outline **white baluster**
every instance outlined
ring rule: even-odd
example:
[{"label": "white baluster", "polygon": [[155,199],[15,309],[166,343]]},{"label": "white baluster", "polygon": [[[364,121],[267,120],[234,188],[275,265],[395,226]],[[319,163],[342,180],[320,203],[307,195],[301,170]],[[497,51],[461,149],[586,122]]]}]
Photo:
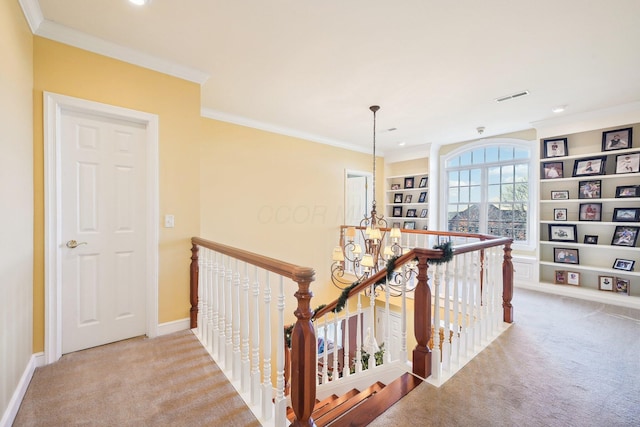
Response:
[{"label": "white baluster", "polygon": [[444,338],[442,346],[442,358],[443,370],[450,373],[450,363],[451,351],[450,334],[451,328],[450,321],[452,310],[450,296],[453,272],[452,265],[453,267],[453,262],[447,262],[444,267],[444,299],[443,306],[444,328],[443,332]]},{"label": "white baluster", "polygon": [[198,336],[202,341],[203,338],[203,328],[202,324],[203,320],[203,291],[205,280],[203,274],[205,270],[204,249],[206,249],[199,245],[198,267],[199,271],[198,280],[198,302],[197,323],[197,327],[196,331]]},{"label": "white baluster", "polygon": [[362,372],[362,335],[361,337],[362,323],[361,319],[362,315],[361,294],[362,293],[358,293],[357,297],[356,332],[356,349],[355,372],[358,373]]},{"label": "white baluster", "polygon": [[349,309],[349,304],[345,304],[344,326],[343,331],[344,354],[343,371],[343,379],[351,375],[350,370],[352,361],[350,359],[350,335],[351,333],[349,325],[349,318],[350,314]]},{"label": "white baluster", "polygon": [[[385,327],[384,345],[385,349],[384,356],[384,362],[387,363],[391,362],[391,325],[390,318],[391,320],[390,311],[391,310],[390,305],[389,279],[389,278],[386,279],[385,298],[385,316],[383,320]],[[401,280],[405,280],[403,276]]]},{"label": "white baluster", "polygon": [[215,255],[214,251],[210,250],[207,260],[207,301],[208,299],[207,330],[208,344],[207,348],[211,351],[213,351],[213,331],[214,325],[213,321],[214,313],[214,308],[217,304],[214,292],[214,287],[213,283],[214,281]]},{"label": "white baluster", "polygon": [[250,373],[251,366],[249,356],[250,351],[249,340],[249,326],[251,317],[259,317],[257,313],[253,313],[254,315],[250,317],[249,299],[250,281],[248,269],[248,265],[245,261],[244,266],[244,274],[242,284],[242,308],[241,313],[242,317],[241,322],[241,367],[241,388],[244,393],[248,392],[250,389]]},{"label": "white baluster", "polygon": [[271,333],[272,329],[271,314],[271,299],[270,276],[266,271],[266,276],[264,294],[263,330],[264,343],[263,350],[263,372],[262,395],[262,415],[266,421],[272,418],[272,406],[271,402],[272,396],[271,368],[272,340]]},{"label": "white baluster", "polygon": [[209,277],[211,293],[211,298],[213,302],[212,307],[211,324],[211,328],[210,332],[211,336],[211,350],[213,357],[217,360],[219,353],[219,341],[220,337],[219,328],[219,313],[221,302],[218,297],[219,293],[218,288],[219,284],[220,254],[216,252],[212,252],[213,264],[213,268]]},{"label": "white baluster", "polygon": [[459,270],[460,270],[461,266],[459,261],[461,261],[461,256],[455,256],[452,261],[454,265],[453,272],[454,270],[453,289],[453,322],[452,329],[453,333],[452,340],[452,363],[454,363],[456,368],[458,368],[460,363],[460,338],[459,334],[460,312],[460,306],[459,302],[460,294],[460,289],[462,277]]},{"label": "white baluster", "polygon": [[234,274],[232,264],[232,259],[228,257],[227,264],[227,271],[225,285],[225,363],[224,367],[227,372],[233,372],[233,307],[233,278]]},{"label": "white baluster", "polygon": [[286,400],[284,396],[284,371],[285,367],[284,350],[285,343],[284,340],[284,312],[285,306],[284,283],[284,277],[279,275],[278,303],[277,306],[278,317],[276,333],[277,335],[277,347],[276,352],[277,356],[276,365],[276,382],[275,415],[275,426],[287,426],[286,409]]},{"label": "white baluster", "polygon": [[327,332],[327,320],[328,314],[325,314],[322,319],[323,331],[321,339],[323,344],[322,347],[322,384],[326,384],[328,381],[328,363],[327,338],[326,340]]},{"label": "white baluster", "polygon": [[400,345],[401,345],[399,357],[403,363],[408,360],[407,347],[407,282],[405,278],[407,273],[407,268],[406,264],[401,268],[403,269],[402,274],[403,278],[401,282],[402,284],[401,307],[401,336]]},{"label": "white baluster", "polygon": [[226,327],[225,323],[227,307],[226,308],[225,288],[226,278],[225,262],[226,256],[221,254],[220,259],[220,264],[217,287],[218,291],[219,312],[218,319],[218,363],[220,367],[224,367],[225,361],[225,344],[226,340],[225,335],[226,331]]},{"label": "white baluster", "polygon": [[233,373],[232,378],[235,380],[239,380],[241,376],[241,372],[240,329],[240,283],[241,285],[239,266],[239,262],[236,258],[233,285],[232,303],[233,311],[233,318],[232,322],[233,330]]},{"label": "white baluster", "polygon": [[260,379],[261,381],[260,364],[260,311],[259,307],[260,285],[258,273],[258,268],[254,266],[254,279],[252,291],[253,303],[253,312],[256,314],[250,318],[252,318],[251,332],[251,350],[252,354],[251,367],[251,403],[256,406],[261,404]]},{"label": "white baluster", "polygon": [[462,267],[462,277],[461,300],[462,310],[461,314],[460,337],[460,343],[461,345],[460,354],[465,357],[467,356],[469,347],[469,291],[470,269],[470,253],[461,254],[463,260]]},{"label": "white baluster", "polygon": [[440,281],[441,267],[440,263],[435,265],[434,284],[434,316],[433,323],[434,327],[433,338],[432,361],[432,375],[435,380],[439,380],[442,376],[442,372],[439,329],[440,327]]},{"label": "white baluster", "polygon": [[339,379],[339,345],[338,336],[339,320],[339,316],[336,312],[333,317],[333,361],[333,374],[331,380],[334,381]]}]

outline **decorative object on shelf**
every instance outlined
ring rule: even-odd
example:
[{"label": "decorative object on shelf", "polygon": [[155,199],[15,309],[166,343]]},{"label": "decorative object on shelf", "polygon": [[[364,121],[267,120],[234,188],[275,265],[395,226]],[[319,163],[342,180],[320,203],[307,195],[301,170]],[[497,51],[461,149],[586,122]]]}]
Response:
[{"label": "decorative object on shelf", "polygon": [[601,221],[602,203],[581,203],[579,210],[579,221]]},{"label": "decorative object on shelf", "polygon": [[562,248],[554,248],[554,262],[558,263],[573,264],[579,264],[579,253],[578,249]]},{"label": "decorative object on shelf", "polygon": [[402,217],[402,207],[396,206],[394,206],[392,216],[395,217]]},{"label": "decorative object on shelf", "polygon": [[426,218],[428,213],[428,209],[422,209],[420,214],[420,218]]},{"label": "decorative object on shelf", "polygon": [[403,197],[403,193],[398,193],[394,194],[394,203],[402,203]]},{"label": "decorative object on shelf", "polygon": [[419,188],[426,188],[428,180],[428,177],[422,177],[419,184]]},{"label": "decorative object on shelf", "polygon": [[556,191],[551,191],[551,199],[554,200],[568,200],[569,198],[569,191],[567,190],[560,190]]},{"label": "decorative object on shelf", "polygon": [[600,275],[599,277],[598,275],[599,283],[598,289],[602,291],[613,291],[614,287],[614,277],[612,276],[604,276]]},{"label": "decorative object on shelf", "polygon": [[543,141],[544,147],[544,157],[547,158],[568,156],[567,138],[557,138],[555,139],[548,139]]},{"label": "decorative object on shelf", "polygon": [[597,199],[601,198],[601,180],[590,180],[586,181],[579,181],[579,199]]},{"label": "decorative object on shelf", "polygon": [[400,226],[400,222],[393,222],[392,227],[393,228],[398,228],[399,230]]},{"label": "decorative object on shelf", "polygon": [[405,196],[404,203],[411,203],[412,199],[412,195],[409,194]]},{"label": "decorative object on shelf", "polygon": [[548,227],[549,240],[552,241],[573,242],[577,242],[577,229],[576,225],[569,225],[549,224]]},{"label": "decorative object on shelf", "polygon": [[553,210],[554,214],[554,220],[557,221],[567,221],[567,209],[565,208],[556,208]]},{"label": "decorative object on shelf", "polygon": [[620,174],[635,173],[640,172],[640,153],[630,153],[616,156],[616,174]]},{"label": "decorative object on shelf", "polygon": [[627,185],[623,186],[617,186],[616,191],[615,198],[627,198],[640,197],[640,185]]},{"label": "decorative object on shelf", "polygon": [[614,208],[613,216],[612,217],[612,221],[617,222],[635,222],[640,221],[640,208]]},{"label": "decorative object on shelf", "polygon": [[409,230],[415,230],[416,225],[415,221],[405,221],[403,225],[403,228]]},{"label": "decorative object on shelf", "polygon": [[626,293],[628,296],[630,289],[630,282],[629,280],[624,278],[616,277],[615,280],[615,292],[620,293]]},{"label": "decorative object on shelf", "polygon": [[424,203],[426,201],[427,193],[428,192],[421,192],[419,196],[419,198],[418,202],[420,203]]},{"label": "decorative object on shelf", "polygon": [[567,284],[570,285],[579,286],[580,284],[580,273],[576,272],[567,271],[566,274],[567,280]]},{"label": "decorative object on shelf", "polygon": [[619,129],[607,131],[604,131],[602,135],[602,151],[608,151],[632,148],[632,128],[622,128],[624,129]]},{"label": "decorative object on shelf", "polygon": [[627,271],[633,271],[635,260],[624,259],[620,258],[616,258],[612,267],[614,269],[622,270]]},{"label": "decorative object on shelf", "polygon": [[616,226],[613,236],[612,240],[611,245],[616,246],[620,246],[635,247],[637,240],[640,227],[630,226]]},{"label": "decorative object on shelf", "polygon": [[573,177],[585,176],[594,175],[604,175],[607,156],[599,156],[590,158],[575,160],[574,165],[573,173]]},{"label": "decorative object on shelf", "polygon": [[587,244],[591,244],[596,245],[598,242],[598,235],[585,235],[584,238],[584,243]]},{"label": "decorative object on shelf", "polygon": [[414,188],[414,177],[408,177],[404,179],[404,188],[406,189],[410,189]]},{"label": "decorative object on shelf", "polygon": [[563,178],[564,174],[563,172],[564,168],[563,162],[543,162],[543,175],[545,179],[552,179]]},{"label": "decorative object on shelf", "polygon": [[407,212],[407,217],[416,217],[416,209],[408,209]]},{"label": "decorative object on shelf", "polygon": [[562,270],[555,270],[554,279],[554,283],[557,284],[566,284],[566,279],[567,281],[566,275],[566,271]]},{"label": "decorative object on shelf", "polygon": [[392,184],[391,186],[391,190],[399,190],[401,188],[400,184]]}]

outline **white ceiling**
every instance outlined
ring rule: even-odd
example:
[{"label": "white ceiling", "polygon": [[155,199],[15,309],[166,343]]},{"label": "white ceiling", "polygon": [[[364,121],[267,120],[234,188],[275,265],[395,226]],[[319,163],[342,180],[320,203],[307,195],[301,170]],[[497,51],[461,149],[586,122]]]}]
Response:
[{"label": "white ceiling", "polygon": [[[35,33],[201,82],[203,115],[371,152],[371,104],[379,104],[377,146],[380,153],[388,154],[417,149],[430,143],[445,144],[478,138],[476,127],[485,126],[484,137],[531,128],[533,123],[555,117],[551,107],[568,105],[564,114],[584,113],[640,100],[640,0],[397,0],[327,0],[316,2],[305,0],[155,0],[141,8],[124,0],[20,0]],[[498,104],[494,99],[528,89],[530,95]]]}]

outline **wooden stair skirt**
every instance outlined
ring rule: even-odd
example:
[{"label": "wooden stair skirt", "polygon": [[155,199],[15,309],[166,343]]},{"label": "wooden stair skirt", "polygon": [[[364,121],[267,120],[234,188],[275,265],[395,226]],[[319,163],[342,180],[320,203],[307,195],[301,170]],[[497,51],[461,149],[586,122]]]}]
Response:
[{"label": "wooden stair skirt", "polygon": [[[362,391],[354,389],[339,397],[335,394],[317,402],[312,413],[312,417],[317,427],[329,426],[333,427],[354,426],[365,426],[375,419],[421,383],[422,380],[408,373],[406,373],[386,386],[379,381]],[[288,407],[287,414],[288,420],[293,421],[295,416],[292,410]]]}]

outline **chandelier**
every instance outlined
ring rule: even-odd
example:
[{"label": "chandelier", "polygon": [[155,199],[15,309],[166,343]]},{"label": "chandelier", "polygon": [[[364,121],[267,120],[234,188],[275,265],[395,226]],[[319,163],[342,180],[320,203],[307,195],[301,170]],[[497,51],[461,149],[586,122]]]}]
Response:
[{"label": "chandelier", "polygon": [[[376,114],[380,107],[375,105],[368,108],[373,112],[373,196],[371,214],[363,218],[358,226],[351,226],[346,228],[341,239],[341,244],[333,249],[331,273],[332,282],[340,289],[344,289],[356,282],[360,282],[377,273],[381,268],[385,268],[386,261],[402,254],[403,249],[400,244],[401,233],[399,228],[395,227],[390,230],[387,226],[387,222],[383,215],[377,213],[376,206]],[[385,239],[388,231],[390,243],[385,246]],[[361,234],[357,239],[357,232]]]}]

